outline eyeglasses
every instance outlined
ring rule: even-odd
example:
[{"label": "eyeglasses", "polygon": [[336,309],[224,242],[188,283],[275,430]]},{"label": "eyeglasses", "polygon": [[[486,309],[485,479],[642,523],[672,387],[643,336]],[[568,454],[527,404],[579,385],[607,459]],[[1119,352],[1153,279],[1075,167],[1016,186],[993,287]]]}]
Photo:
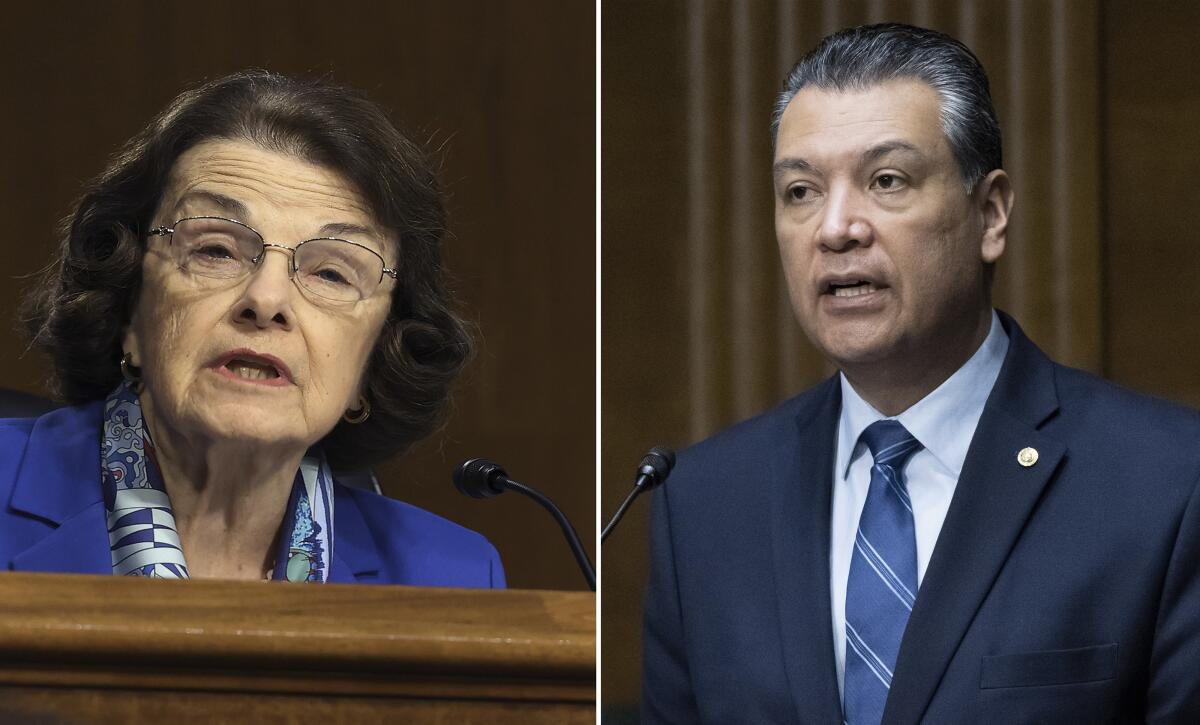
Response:
[{"label": "eyeglasses", "polygon": [[386,275],[396,280],[398,271],[386,267],[385,260],[375,251],[361,244],[332,237],[305,240],[293,247],[266,242],[259,232],[239,221],[220,217],[203,216],[180,219],[169,227],[156,227],[147,233],[152,236],[169,236],[172,253],[180,269],[202,277],[229,280],[243,280],[260,264],[268,247],[291,252],[290,277],[305,291],[310,292],[321,301],[343,304],[357,302],[374,295]]}]

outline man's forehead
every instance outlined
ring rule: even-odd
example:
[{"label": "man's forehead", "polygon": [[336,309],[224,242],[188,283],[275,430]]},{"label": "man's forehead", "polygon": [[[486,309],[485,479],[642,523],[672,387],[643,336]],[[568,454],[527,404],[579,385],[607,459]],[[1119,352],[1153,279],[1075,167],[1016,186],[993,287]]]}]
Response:
[{"label": "man's forehead", "polygon": [[815,155],[861,155],[885,145],[894,150],[935,154],[939,145],[948,149],[940,117],[940,98],[928,84],[916,79],[899,79],[860,88],[839,89],[807,86],[795,95],[782,115],[776,143],[776,160],[797,157],[808,158]]}]

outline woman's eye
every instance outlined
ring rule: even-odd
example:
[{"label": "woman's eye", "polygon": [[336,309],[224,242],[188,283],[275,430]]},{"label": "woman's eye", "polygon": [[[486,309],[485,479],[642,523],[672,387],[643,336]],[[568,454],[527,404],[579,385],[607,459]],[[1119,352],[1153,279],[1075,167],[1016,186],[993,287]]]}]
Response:
[{"label": "woman's eye", "polygon": [[210,242],[201,244],[193,250],[193,254],[203,257],[203,258],[216,260],[221,259],[235,259],[236,257],[230,246],[223,244]]},{"label": "woman's eye", "polygon": [[339,272],[333,269],[327,268],[316,271],[315,276],[322,281],[340,285],[349,284],[349,281]]}]

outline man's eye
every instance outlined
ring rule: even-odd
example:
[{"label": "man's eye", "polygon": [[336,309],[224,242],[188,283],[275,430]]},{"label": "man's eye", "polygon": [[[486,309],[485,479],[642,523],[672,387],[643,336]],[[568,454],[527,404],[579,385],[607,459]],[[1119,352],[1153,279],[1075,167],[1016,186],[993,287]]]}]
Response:
[{"label": "man's eye", "polygon": [[797,186],[788,187],[787,194],[790,201],[806,201],[812,194],[811,189],[805,186]]},{"label": "man's eye", "polygon": [[898,176],[891,174],[881,174],[872,181],[872,187],[885,191],[892,191],[897,190],[903,187],[904,181]]}]

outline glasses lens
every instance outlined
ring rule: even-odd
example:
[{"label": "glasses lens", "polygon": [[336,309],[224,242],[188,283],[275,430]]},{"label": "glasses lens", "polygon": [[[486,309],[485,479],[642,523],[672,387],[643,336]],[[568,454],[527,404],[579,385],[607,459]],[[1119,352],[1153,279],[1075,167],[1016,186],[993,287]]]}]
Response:
[{"label": "glasses lens", "polygon": [[297,282],[312,293],[325,299],[337,302],[352,302],[367,298],[376,291],[383,273],[383,260],[376,254],[366,248],[348,241],[331,239],[318,239],[304,242],[297,247],[295,254],[296,276]]},{"label": "glasses lens", "polygon": [[252,230],[234,221],[215,218],[192,218],[179,221],[172,236],[171,245],[180,267],[188,272],[205,277],[220,278],[236,278],[244,275],[254,268],[255,261],[263,251],[263,240]]}]

